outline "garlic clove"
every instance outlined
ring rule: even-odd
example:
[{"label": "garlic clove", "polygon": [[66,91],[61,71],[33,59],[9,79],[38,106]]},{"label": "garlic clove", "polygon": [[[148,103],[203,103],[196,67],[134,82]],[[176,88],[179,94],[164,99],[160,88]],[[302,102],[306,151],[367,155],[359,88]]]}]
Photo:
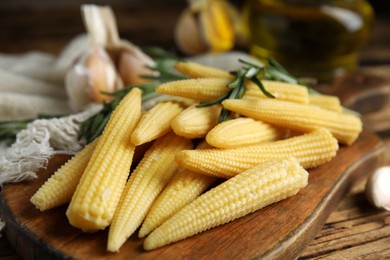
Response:
[{"label": "garlic clove", "polygon": [[85,62],[85,66],[88,70],[89,76],[88,86],[90,90],[91,100],[101,104],[104,101],[108,101],[112,98],[107,95],[100,93],[103,92],[113,92],[122,88],[123,88],[123,83],[118,74],[114,65],[106,51],[102,47],[98,47],[91,50]]},{"label": "garlic clove", "polygon": [[380,209],[384,209],[390,212],[390,166],[385,166],[377,169],[370,177],[367,182],[365,190],[366,197],[371,204]]},{"label": "garlic clove", "polygon": [[101,47],[96,47],[91,49],[78,59],[76,63],[69,69],[66,75],[65,82],[66,91],[70,100],[70,105],[74,111],[78,111],[82,109],[91,102],[96,103],[101,103],[104,101],[108,101],[113,98],[100,92],[113,92],[122,88],[123,88],[123,83],[117,72],[113,63],[106,51]]},{"label": "garlic clove", "polygon": [[149,81],[141,77],[143,76],[150,76],[155,75],[155,72],[149,68],[149,67],[154,65],[154,61],[137,47],[128,43],[127,48],[120,53],[118,64],[118,71],[125,85],[141,84]]},{"label": "garlic clove", "polygon": [[196,54],[207,52],[209,48],[208,44],[206,43],[204,38],[202,39],[199,22],[195,14],[187,7],[180,15],[175,27],[174,32],[174,37],[176,44],[180,50],[187,54],[191,55]]}]

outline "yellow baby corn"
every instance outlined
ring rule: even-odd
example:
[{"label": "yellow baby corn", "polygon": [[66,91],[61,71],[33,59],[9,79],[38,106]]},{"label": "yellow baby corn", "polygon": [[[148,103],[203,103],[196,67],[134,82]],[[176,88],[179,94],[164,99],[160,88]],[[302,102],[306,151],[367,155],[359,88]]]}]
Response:
[{"label": "yellow baby corn", "polygon": [[[267,91],[274,95],[276,100],[282,100],[294,102],[296,103],[307,104],[309,103],[309,96],[307,88],[303,86],[299,85],[281,82],[265,80],[261,80],[262,83]],[[268,98],[264,94],[259,88],[259,87],[252,82],[247,81],[245,87],[246,85],[246,90],[244,98]]]},{"label": "yellow baby corn", "polygon": [[268,123],[295,130],[307,132],[322,127],[328,129],[340,143],[350,145],[356,140],[362,130],[362,122],[360,118],[352,114],[340,113],[313,106],[304,105],[291,102],[281,101],[270,99],[256,100],[252,99],[242,100],[235,100],[229,99],[222,102],[223,106],[227,109],[248,117],[251,117]]},{"label": "yellow baby corn", "polygon": [[97,138],[91,143],[85,146],[82,150],[78,152],[57,170],[39,189],[31,198],[30,201],[41,211],[47,210],[64,204],[70,202],[82,175],[86,167],[99,139]]},{"label": "yellow baby corn", "polygon": [[66,213],[70,224],[87,232],[91,232],[106,228],[110,223],[129,174],[135,147],[131,142],[131,133],[135,128],[141,116],[141,90],[137,88],[133,88],[123,99],[114,111],[109,120],[99,140],[87,166],[76,189]]},{"label": "yellow baby corn", "polygon": [[[192,201],[208,188],[211,184],[215,182],[217,178],[215,177],[199,174],[183,169],[179,169],[178,171],[165,188],[156,200],[147,215],[143,223],[139,232],[139,237],[144,237],[152,231],[180,209]],[[206,142],[202,142],[196,149],[203,149],[209,147]]]},{"label": "yellow baby corn", "polygon": [[192,62],[179,62],[175,64],[175,69],[179,72],[191,78],[226,78],[231,80],[232,81],[234,80],[234,76],[232,75],[228,72],[220,69],[207,66],[198,63]]},{"label": "yellow baby corn", "polygon": [[278,141],[238,148],[232,149],[217,149],[185,150],[179,153],[176,159],[178,164],[182,167],[203,174],[225,178],[229,178],[264,161],[276,158],[282,158],[290,156],[296,157],[300,163],[305,168],[310,168],[318,166],[327,162],[336,155],[338,148],[338,142],[327,129],[318,129],[310,133]]},{"label": "yellow baby corn", "polygon": [[188,107],[175,118],[171,121],[171,126],[173,130],[177,135],[182,136],[189,139],[200,138],[205,137],[209,130],[213,128],[218,122],[219,115],[221,110],[221,105],[216,105],[205,107],[198,107],[194,106]]},{"label": "yellow baby corn", "polygon": [[146,153],[144,157],[131,175],[122,194],[118,207],[116,211],[109,230],[107,250],[113,252],[119,251],[119,249],[131,234],[139,227],[153,203],[155,199],[167,184],[177,169],[177,165],[175,162],[175,156],[180,150],[191,148],[191,141],[178,136],[171,132],[155,141],[150,149]]},{"label": "yellow baby corn", "polygon": [[172,81],[161,85],[156,88],[156,92],[161,94],[165,94],[189,98],[200,101],[210,101],[215,99],[227,93],[230,89],[226,86],[232,81],[230,79],[224,78],[201,78],[197,79],[191,79]]},{"label": "yellow baby corn", "polygon": [[319,94],[309,94],[309,103],[310,105],[314,105],[319,107],[337,112],[342,112],[343,109],[341,105],[340,99],[336,96]]},{"label": "yellow baby corn", "polygon": [[294,195],[302,188],[306,186],[308,182],[308,172],[301,167],[296,159],[292,158],[278,159],[265,162],[237,175],[205,193],[186,206],[170,218],[148,236],[144,242],[144,249],[150,250],[181,240],[212,228],[229,222],[258,210],[266,206]]},{"label": "yellow baby corn", "polygon": [[225,121],[217,125],[207,133],[206,138],[207,143],[215,147],[224,149],[231,148],[235,148],[259,143],[263,142],[274,141],[280,139],[286,135],[287,130],[282,128],[276,127],[266,123],[250,118],[242,118],[244,117]]},{"label": "yellow baby corn", "polygon": [[171,129],[171,122],[179,113],[183,111],[181,105],[175,102],[161,102],[156,105],[148,111],[143,114],[139,123],[136,128],[133,132],[131,136],[131,140],[133,144],[137,146],[142,144],[156,139],[161,136],[168,133]]}]

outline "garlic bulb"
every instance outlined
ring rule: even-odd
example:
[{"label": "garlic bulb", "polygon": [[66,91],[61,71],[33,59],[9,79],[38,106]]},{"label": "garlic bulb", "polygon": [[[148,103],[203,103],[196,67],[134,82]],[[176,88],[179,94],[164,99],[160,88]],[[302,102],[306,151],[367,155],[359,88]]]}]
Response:
[{"label": "garlic bulb", "polygon": [[366,187],[365,193],[368,200],[371,204],[378,208],[383,209],[390,211],[390,166],[385,166],[377,169],[370,177],[367,182]]},{"label": "garlic bulb", "polygon": [[126,86],[145,82],[140,75],[154,75],[155,72],[148,68],[154,65],[154,61],[136,46],[125,40],[120,39],[117,28],[113,12],[109,6],[82,5],[81,9],[88,36],[89,43],[86,49],[77,59],[73,66],[67,72],[65,79],[66,90],[73,110],[78,111],[82,110],[90,103],[101,103],[104,101],[110,101],[111,97],[101,92],[114,92]]}]

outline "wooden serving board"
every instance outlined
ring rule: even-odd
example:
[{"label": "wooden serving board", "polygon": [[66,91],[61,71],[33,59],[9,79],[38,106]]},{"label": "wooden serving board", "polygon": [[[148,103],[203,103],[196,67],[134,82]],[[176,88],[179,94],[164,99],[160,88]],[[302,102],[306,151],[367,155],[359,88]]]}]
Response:
[{"label": "wooden serving board", "polygon": [[2,191],[1,210],[2,218],[6,223],[5,233],[10,243],[23,258],[28,259],[74,258],[79,259],[192,259],[243,259],[254,258],[291,259],[299,256],[302,251],[320,230],[332,209],[346,193],[356,179],[368,176],[375,168],[381,156],[384,146],[378,137],[367,132],[363,132],[357,141],[351,147],[341,147],[336,157],[328,163],[310,171],[309,184],[296,195],[290,198],[267,207],[237,220],[168,246],[149,252],[144,251],[142,247],[143,240],[134,235],[124,244],[119,253],[112,253],[106,252],[107,230],[92,234],[84,234],[69,224],[65,215],[66,206],[61,207],[44,212],[40,212],[29,202],[30,198],[45,180],[62,164],[70,157],[66,156],[56,156],[51,159],[47,169],[40,171],[36,180],[6,185]]}]

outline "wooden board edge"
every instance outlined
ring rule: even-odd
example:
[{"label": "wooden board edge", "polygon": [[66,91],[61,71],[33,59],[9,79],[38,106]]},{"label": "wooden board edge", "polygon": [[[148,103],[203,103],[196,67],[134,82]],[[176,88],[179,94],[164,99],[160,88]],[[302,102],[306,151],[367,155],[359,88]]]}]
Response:
[{"label": "wooden board edge", "polygon": [[[57,250],[35,236],[31,231],[27,230],[23,224],[18,222],[8,206],[5,205],[4,200],[2,195],[0,200],[1,218],[6,224],[3,231],[7,238],[11,246],[20,257],[23,257],[23,259],[71,259],[71,257],[64,257],[63,253],[58,252]],[[23,249],[25,245],[30,243],[33,242],[32,246],[29,248],[29,252],[23,252],[27,249]],[[28,240],[28,243],[24,242],[24,240]]]},{"label": "wooden board edge", "polygon": [[[355,181],[360,178],[366,177],[370,174],[363,174],[364,170],[368,170],[372,173],[382,161],[385,148],[385,146],[381,139],[377,136],[375,136],[377,143],[375,147],[370,152],[366,154],[353,164],[348,167],[345,173],[341,177],[341,181],[337,182],[337,186],[326,196],[322,200],[311,215],[306,219],[305,224],[298,227],[295,231],[290,233],[284,240],[280,242],[278,247],[273,248],[256,258],[267,259],[297,259],[307,246],[315,237],[321,229],[329,216],[336,206],[338,201],[347,194]],[[329,214],[319,214],[325,211]],[[295,248],[291,248],[291,244],[295,246]],[[302,234],[311,234],[304,236]],[[353,181],[346,181],[351,179]]]}]

